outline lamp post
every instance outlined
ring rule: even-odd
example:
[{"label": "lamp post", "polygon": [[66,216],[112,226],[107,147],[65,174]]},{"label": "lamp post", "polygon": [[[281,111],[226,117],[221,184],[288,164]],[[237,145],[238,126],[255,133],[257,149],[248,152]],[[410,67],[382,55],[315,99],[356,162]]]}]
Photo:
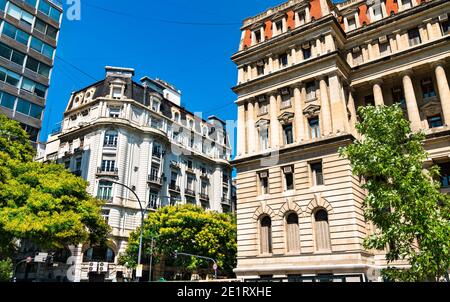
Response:
[{"label": "lamp post", "polygon": [[175,257],[176,259],[178,255],[190,256],[203,259],[209,260],[213,262],[213,268],[215,272],[214,276],[216,280],[217,278],[217,272],[218,266],[216,260],[212,258],[204,256],[196,255],[187,253],[179,252],[176,249],[175,252]]},{"label": "lamp post", "polygon": [[[99,179],[99,181],[101,181],[110,182],[124,187],[131,191],[136,198],[139,204],[141,212],[141,219],[140,232],[139,245],[138,256],[138,260],[137,264],[140,265],[141,263],[142,246],[143,236],[143,227],[145,216],[145,209],[142,205],[142,204],[137,194],[129,187],[124,184],[121,183],[110,179]],[[136,277],[137,281],[139,281],[139,277]]]}]

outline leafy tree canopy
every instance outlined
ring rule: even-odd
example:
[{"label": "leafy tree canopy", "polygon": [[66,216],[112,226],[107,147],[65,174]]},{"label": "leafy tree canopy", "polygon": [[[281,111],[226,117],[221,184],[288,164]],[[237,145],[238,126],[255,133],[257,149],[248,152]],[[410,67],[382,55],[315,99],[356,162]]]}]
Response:
[{"label": "leafy tree canopy", "polygon": [[110,229],[101,216],[101,202],[90,196],[87,192],[87,182],[73,175],[61,165],[40,163],[31,161],[34,153],[27,136],[18,123],[0,115],[0,258],[10,256],[17,240],[24,239],[44,249],[58,249],[69,245],[87,242],[98,243],[104,241]]},{"label": "leafy tree canopy", "polygon": [[363,188],[367,189],[368,194],[364,204],[366,219],[372,222],[376,228],[375,233],[365,240],[365,248],[383,250],[388,247],[387,259],[390,264],[397,260],[407,260],[411,267],[407,269],[398,269],[391,267],[383,271],[384,276],[392,280],[411,281],[437,280],[443,276],[450,266],[450,216],[449,197],[440,192],[439,171],[436,166],[424,171],[423,165],[428,156],[422,144],[425,137],[423,133],[412,133],[409,120],[405,120],[403,110],[398,106],[365,107],[358,110],[362,121],[355,126],[363,138],[340,150],[341,155],[347,157],[350,161],[355,175],[361,177],[365,180]]},{"label": "leafy tree canopy", "polygon": [[[150,255],[151,237],[155,238],[153,252],[156,262],[161,256],[172,257],[175,251],[209,257],[216,260],[220,271],[228,274],[232,274],[232,270],[235,266],[237,246],[236,241],[236,225],[234,217],[229,214],[222,214],[206,211],[200,207],[192,205],[175,206],[164,207],[153,213],[150,213],[144,223],[143,234],[143,254]],[[121,258],[121,262],[131,267],[135,267],[137,263],[140,229],[137,229],[130,237],[126,252]],[[177,266],[181,266],[185,265],[188,269],[193,270],[203,267],[211,268],[213,263],[193,257],[189,257],[179,256],[176,260]]]}]

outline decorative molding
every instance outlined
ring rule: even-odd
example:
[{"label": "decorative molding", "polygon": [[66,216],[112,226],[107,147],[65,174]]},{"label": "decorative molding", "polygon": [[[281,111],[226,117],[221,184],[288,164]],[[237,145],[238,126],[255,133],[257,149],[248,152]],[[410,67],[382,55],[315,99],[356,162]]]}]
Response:
[{"label": "decorative molding", "polygon": [[329,202],[324,198],[321,195],[321,193],[315,193],[313,198],[309,203],[306,208],[305,212],[307,216],[311,216],[316,209],[321,208],[327,210],[328,214],[333,214],[333,208]]},{"label": "decorative molding", "polygon": [[320,113],[321,106],[319,105],[310,104],[303,110],[303,114],[308,118],[314,117],[319,115]]},{"label": "decorative molding", "polygon": [[253,220],[258,221],[262,215],[267,215],[272,219],[274,219],[276,217],[275,213],[271,207],[267,205],[267,201],[266,200],[262,200],[264,201],[261,201],[261,205],[258,207],[254,213],[253,218]]},{"label": "decorative molding", "polygon": [[285,217],[287,213],[293,212],[297,213],[298,217],[302,217],[303,215],[303,211],[302,211],[300,206],[295,202],[294,203],[293,198],[286,198],[286,202],[285,203],[280,209],[278,213],[278,215],[282,218],[284,218]]}]

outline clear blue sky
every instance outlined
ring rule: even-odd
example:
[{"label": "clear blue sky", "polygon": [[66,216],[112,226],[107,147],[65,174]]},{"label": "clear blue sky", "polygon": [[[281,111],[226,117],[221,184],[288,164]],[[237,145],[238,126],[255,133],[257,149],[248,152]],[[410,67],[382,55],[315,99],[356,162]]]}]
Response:
[{"label": "clear blue sky", "polygon": [[[45,141],[48,135],[61,120],[71,92],[82,88],[104,77],[104,66],[109,65],[135,68],[137,81],[143,76],[158,77],[173,84],[183,92],[182,100],[188,110],[195,112],[205,112],[204,117],[213,114],[225,120],[236,119],[237,113],[233,103],[236,97],[230,88],[236,84],[237,71],[230,57],[237,50],[240,39],[240,27],[244,18],[255,15],[269,7],[279,4],[281,0],[229,0],[225,1],[183,0],[135,0],[131,1],[115,0],[81,0],[81,21],[71,21],[64,17],[62,25],[43,125],[41,139]],[[77,67],[90,76],[85,75],[72,66]]]}]

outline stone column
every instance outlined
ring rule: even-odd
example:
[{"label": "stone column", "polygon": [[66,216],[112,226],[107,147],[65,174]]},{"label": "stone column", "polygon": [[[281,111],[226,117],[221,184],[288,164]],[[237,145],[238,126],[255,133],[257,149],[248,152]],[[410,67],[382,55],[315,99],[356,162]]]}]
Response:
[{"label": "stone column", "polygon": [[274,72],[273,71],[274,69],[273,58],[271,54],[267,56],[268,58],[268,73]]},{"label": "stone column", "polygon": [[298,143],[305,139],[304,129],[304,125],[303,106],[301,98],[301,84],[297,84],[293,86],[292,87],[294,94],[294,119],[295,137],[295,141]]},{"label": "stone column", "polygon": [[262,27],[260,28],[261,42],[264,42],[265,40],[265,36],[264,27]]},{"label": "stone column", "polygon": [[331,34],[327,34],[325,37],[325,44],[326,52],[331,52],[335,50],[336,48],[334,39],[332,35]]},{"label": "stone column", "polygon": [[419,131],[421,128],[421,121],[418,107],[414,90],[411,78],[411,72],[403,72],[402,75],[403,86],[408,115],[408,117],[411,123],[411,127],[413,131]]},{"label": "stone column", "polygon": [[357,122],[357,115],[354,97],[354,89],[351,87],[349,87],[349,92],[347,108],[350,113],[350,128],[353,130],[355,130],[355,126]]},{"label": "stone column", "polygon": [[373,92],[375,105],[378,106],[384,105],[384,101],[383,96],[381,85],[382,84],[382,80],[380,79],[373,81]]},{"label": "stone column", "polygon": [[255,134],[254,109],[253,99],[250,99],[247,104],[248,109],[247,112],[247,135],[248,149],[248,153],[251,154],[255,152],[256,151],[255,146],[255,142],[256,134]]},{"label": "stone column", "polygon": [[246,140],[246,130],[245,105],[243,104],[239,104],[238,107],[238,115],[237,136],[237,156],[243,156],[246,152],[245,148]]},{"label": "stone column", "polygon": [[320,89],[321,111],[321,116],[323,128],[323,133],[324,135],[328,135],[332,133],[333,132],[332,125],[332,121],[328,96],[328,90],[326,81],[326,77],[322,77],[319,81],[320,81]]},{"label": "stone column", "polygon": [[294,45],[292,45],[291,48],[290,60],[289,65],[291,65],[296,64],[297,60],[296,62],[296,46]]},{"label": "stone column", "polygon": [[332,118],[333,132],[336,133],[347,133],[349,128],[348,121],[347,111],[345,101],[341,92],[342,85],[340,80],[337,74],[332,74],[328,76],[329,81],[330,97],[330,106],[332,114]]},{"label": "stone column", "polygon": [[277,93],[278,92],[274,91],[270,93],[270,107],[269,111],[270,121],[270,137],[271,147],[272,149],[276,149],[279,145],[279,124],[277,114],[278,111],[277,107]]},{"label": "stone column", "polygon": [[438,62],[434,64],[434,65],[437,82],[438,90],[444,118],[444,124],[449,125],[450,125],[450,95],[448,82],[445,71],[441,62]]},{"label": "stone column", "polygon": [[[399,51],[403,50],[403,46],[401,33],[400,30],[397,30],[392,33],[395,34],[395,38],[397,47],[397,51]],[[401,2],[400,0],[399,2]]]}]

